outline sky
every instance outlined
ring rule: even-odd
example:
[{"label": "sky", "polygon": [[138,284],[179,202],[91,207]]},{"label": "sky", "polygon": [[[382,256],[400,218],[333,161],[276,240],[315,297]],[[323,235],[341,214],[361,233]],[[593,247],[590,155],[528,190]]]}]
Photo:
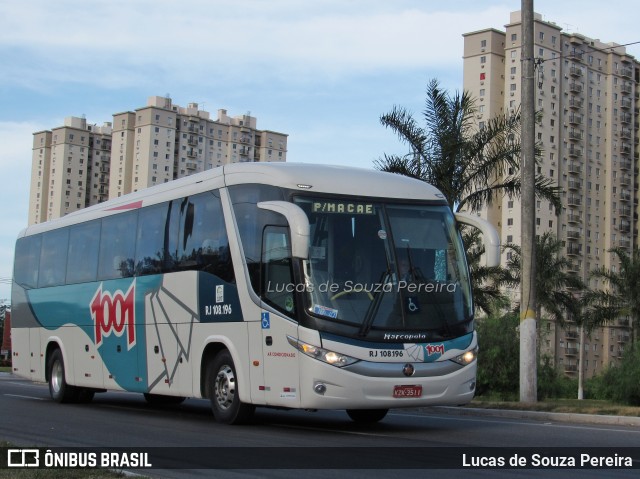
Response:
[{"label": "sky", "polygon": [[[116,113],[146,106],[147,97],[169,95],[176,106],[195,102],[214,117],[218,109],[226,109],[231,117],[248,113],[257,118],[257,127],[289,134],[287,161],[350,165],[369,168],[386,153],[407,153],[395,135],[380,124],[379,117],[399,104],[421,117],[428,80],[435,78],[450,92],[462,89],[463,33],[488,28],[504,29],[511,12],[521,9],[521,1],[335,0],[196,0],[178,4],[171,0],[111,0],[104,2],[69,0],[0,1],[0,275],[0,301],[9,299],[15,240],[19,231],[27,225],[33,133],[61,126],[66,116],[85,116],[88,123],[102,125]],[[610,42],[625,44],[640,41],[637,21],[639,10],[635,0],[616,0],[614,9],[602,0],[536,0],[534,10],[567,31]],[[626,51],[640,59],[640,45],[631,45]]]}]

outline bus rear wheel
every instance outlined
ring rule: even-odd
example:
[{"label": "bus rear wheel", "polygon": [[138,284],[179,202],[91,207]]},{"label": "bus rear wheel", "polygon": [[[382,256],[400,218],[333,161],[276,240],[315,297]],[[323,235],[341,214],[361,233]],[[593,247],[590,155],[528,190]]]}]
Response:
[{"label": "bus rear wheel", "polygon": [[56,349],[51,355],[49,362],[48,380],[50,396],[56,402],[61,403],[74,402],[78,397],[78,389],[68,384],[67,385],[65,373],[64,362],[60,349]]},{"label": "bus rear wheel", "polygon": [[210,399],[212,411],[216,421],[225,424],[240,424],[248,422],[254,414],[255,406],[241,402],[239,396],[236,369],[231,355],[228,350],[223,350],[215,356],[208,370],[208,396]]},{"label": "bus rear wheel", "polygon": [[353,421],[357,423],[366,424],[371,424],[376,423],[382,420],[388,413],[388,409],[348,409],[346,412]]}]

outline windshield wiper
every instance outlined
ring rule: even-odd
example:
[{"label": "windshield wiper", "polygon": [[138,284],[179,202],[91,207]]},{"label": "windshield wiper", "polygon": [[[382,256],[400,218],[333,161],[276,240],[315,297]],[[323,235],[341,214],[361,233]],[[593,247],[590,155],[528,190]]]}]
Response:
[{"label": "windshield wiper", "polygon": [[[376,292],[374,297],[366,312],[365,317],[358,333],[360,337],[361,336],[366,336],[371,328],[373,322],[376,316],[380,306],[383,296],[384,292],[384,286],[378,291]],[[390,269],[382,273],[379,284],[384,285],[391,276]]]}]

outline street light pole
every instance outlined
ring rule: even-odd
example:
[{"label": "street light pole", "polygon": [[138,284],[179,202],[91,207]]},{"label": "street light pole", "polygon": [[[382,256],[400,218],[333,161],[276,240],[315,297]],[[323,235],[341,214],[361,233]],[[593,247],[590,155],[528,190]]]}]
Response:
[{"label": "street light pole", "polygon": [[521,0],[522,54],[522,96],[521,103],[522,125],[522,159],[521,170],[522,180],[521,225],[522,275],[521,288],[520,335],[520,401],[530,403],[537,401],[537,352],[536,342],[537,338],[535,264],[535,145],[535,81],[533,0]]}]

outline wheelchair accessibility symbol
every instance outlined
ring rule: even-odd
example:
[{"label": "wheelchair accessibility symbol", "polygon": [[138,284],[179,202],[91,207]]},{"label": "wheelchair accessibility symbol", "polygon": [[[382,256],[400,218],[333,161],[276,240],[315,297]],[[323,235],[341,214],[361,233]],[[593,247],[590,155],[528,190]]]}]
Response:
[{"label": "wheelchair accessibility symbol", "polygon": [[270,329],[270,317],[268,312],[262,312],[261,315],[261,321],[262,329]]},{"label": "wheelchair accessibility symbol", "polygon": [[410,314],[414,314],[419,312],[420,310],[418,299],[415,297],[408,297],[407,296],[406,309]]}]

